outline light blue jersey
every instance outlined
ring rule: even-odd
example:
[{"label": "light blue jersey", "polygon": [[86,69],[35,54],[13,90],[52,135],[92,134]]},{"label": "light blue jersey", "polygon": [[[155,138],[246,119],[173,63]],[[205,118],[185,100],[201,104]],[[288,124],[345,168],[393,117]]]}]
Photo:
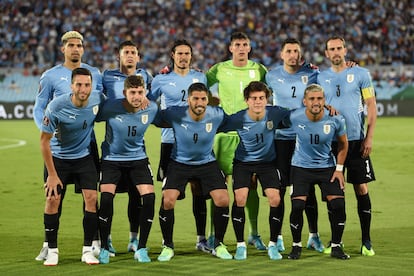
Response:
[{"label": "light blue jersey", "polygon": [[[68,94],[72,93],[71,86],[71,79],[72,71],[66,67],[61,64],[55,66],[48,70],[43,73],[40,78],[40,84],[38,94],[36,98],[33,112],[34,120],[38,128],[41,129],[42,122],[45,110],[48,103],[53,99],[59,96],[64,94]],[[81,63],[80,67],[88,69],[92,74],[92,91],[97,91],[102,92],[102,77],[100,71],[96,68],[84,63]]]},{"label": "light blue jersey", "polygon": [[[188,96],[188,88],[191,84],[199,82],[207,85],[207,80],[205,74],[196,70],[190,69],[189,73],[185,76],[181,76],[177,74],[173,71],[167,74],[160,74],[154,77],[151,86],[151,90],[148,96],[149,99],[155,101],[160,100],[161,109],[165,109],[172,106],[188,106],[187,100]],[[166,128],[161,129],[161,143],[174,143],[174,138],[172,129]]]},{"label": "light blue jersey", "polygon": [[347,125],[347,135],[349,141],[358,140],[362,140],[365,134],[364,131],[365,117],[364,112],[363,97],[374,97],[374,90],[370,74],[367,69],[355,66],[355,67],[348,68],[338,73],[334,72],[331,68],[321,72],[318,77],[318,82],[323,88],[325,92],[326,103],[333,106],[341,114],[345,117]]},{"label": "light blue jersey", "polygon": [[147,108],[134,113],[129,113],[123,105],[124,99],[114,99],[106,101],[97,117],[96,121],[106,121],[106,128],[105,139],[102,143],[101,147],[103,160],[118,161],[128,161],[141,160],[147,158],[144,142],[144,133],[157,116],[158,110],[158,106],[155,102],[151,102]]},{"label": "light blue jersey", "polygon": [[163,120],[170,124],[174,132],[175,140],[172,151],[171,158],[177,162],[189,165],[200,165],[216,160],[213,151],[214,136],[221,125],[226,121],[228,117],[220,107],[207,106],[203,120],[198,121],[194,121],[190,116],[188,112],[188,107],[182,106],[180,107],[176,106],[174,107],[170,107],[162,111],[162,116]]},{"label": "light blue jersey", "polygon": [[240,138],[240,142],[237,147],[235,154],[235,159],[244,162],[270,162],[276,159],[276,156],[274,142],[274,132],[280,122],[290,115],[290,111],[284,108],[277,106],[268,106],[266,109],[266,113],[262,120],[258,121],[252,120],[248,114],[247,109],[238,112],[230,116],[228,121],[224,127],[230,129],[236,129]]},{"label": "light blue jersey", "polygon": [[[108,99],[119,99],[124,98],[123,92],[124,86],[124,82],[127,77],[127,75],[123,73],[118,69],[108,69],[103,72],[102,83],[103,81],[103,91],[105,95],[106,95]],[[145,89],[150,90],[151,84],[153,78],[150,73],[143,69],[140,68],[136,70],[135,75],[139,75],[142,76],[146,85]]]},{"label": "light blue jersey", "polygon": [[89,97],[87,106],[82,108],[75,107],[72,102],[71,99],[72,94],[66,94],[59,96],[51,101],[46,108],[41,130],[47,133],[53,133],[53,136],[50,142],[51,151],[53,156],[62,159],[77,159],[87,156],[90,152],[90,148],[91,136],[96,116],[104,100],[104,96],[101,92],[93,91]]},{"label": "light blue jersey", "polygon": [[[290,109],[295,109],[303,107],[303,97],[305,89],[309,84],[316,83],[319,70],[310,68],[308,64],[306,64],[301,66],[297,72],[293,74],[288,73],[284,68],[283,65],[278,66],[270,71],[266,74],[266,82],[273,92],[273,104]],[[291,128],[284,129],[276,129],[275,139],[286,140],[295,140],[295,133]]]},{"label": "light blue jersey", "polygon": [[335,158],[331,150],[331,146],[333,139],[346,134],[345,120],[343,115],[331,116],[325,111],[323,118],[316,122],[310,121],[305,112],[306,108],[299,108],[301,109],[294,110],[290,116],[291,128],[296,132],[296,139],[295,148],[292,159],[291,165],[304,168],[325,168],[334,167],[336,164]]}]

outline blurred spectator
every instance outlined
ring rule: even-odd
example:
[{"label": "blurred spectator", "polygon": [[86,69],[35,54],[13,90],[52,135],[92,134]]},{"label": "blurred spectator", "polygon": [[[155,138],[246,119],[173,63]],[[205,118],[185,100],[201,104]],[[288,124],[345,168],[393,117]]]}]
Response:
[{"label": "blurred spectator", "polygon": [[12,80],[8,88],[13,91],[17,93],[20,93],[21,89],[20,91],[20,86],[17,84],[15,80]]}]

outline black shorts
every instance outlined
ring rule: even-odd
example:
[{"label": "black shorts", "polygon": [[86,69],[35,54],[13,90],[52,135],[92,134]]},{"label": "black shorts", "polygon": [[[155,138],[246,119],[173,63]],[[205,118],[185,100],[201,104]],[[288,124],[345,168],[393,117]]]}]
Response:
[{"label": "black shorts", "polygon": [[98,176],[99,178],[100,166],[100,161],[98,148],[97,143],[95,139],[92,139],[90,143],[90,153],[93,158],[96,168]]},{"label": "black shorts", "polygon": [[237,160],[234,160],[233,165],[233,191],[240,188],[250,188],[251,184],[251,179],[253,175],[256,175],[262,187],[263,191],[268,188],[280,189],[281,185],[280,174],[278,170],[275,165],[275,162],[241,162]]},{"label": "black shorts", "polygon": [[[349,141],[348,144],[349,145],[346,160],[344,164],[346,175],[346,179],[348,183],[357,184],[362,184],[370,182],[375,180],[375,176],[372,163],[370,157],[363,158],[361,154],[361,150],[362,140],[357,140],[355,141]],[[338,148],[337,142],[332,142],[332,150],[335,156],[337,156]]]},{"label": "black shorts", "polygon": [[200,165],[189,165],[183,164],[172,160],[169,164],[169,169],[166,177],[164,180],[162,190],[171,189],[175,189],[180,191],[180,195],[178,199],[182,199],[185,198],[185,189],[188,182],[196,180],[200,184],[201,190],[202,195],[208,198],[211,191],[218,189],[227,189],[224,175],[220,169],[217,162],[215,161]]},{"label": "black shorts", "polygon": [[144,158],[146,159],[131,161],[113,161],[103,160],[101,165],[102,171],[102,178],[100,182],[102,186],[102,184],[112,184],[119,185],[121,181],[127,181],[133,185],[146,184],[153,184],[153,177],[148,158]]},{"label": "black shorts", "polygon": [[[66,189],[66,185],[71,184],[75,184],[75,193],[81,193],[83,189],[93,190],[97,190],[98,176],[96,169],[96,165],[94,159],[92,155],[88,155],[84,157],[77,159],[62,159],[55,157],[53,157],[54,166],[61,181],[63,185],[63,189]],[[48,174],[46,167],[44,169],[44,181],[46,182]]]},{"label": "black shorts", "polygon": [[161,143],[160,158],[159,165],[157,173],[157,181],[163,181],[163,180],[167,174],[168,165],[171,159],[171,156],[173,145],[172,143]]},{"label": "black shorts", "polygon": [[308,196],[310,188],[316,184],[318,184],[321,190],[322,194],[322,199],[326,201],[326,196],[333,195],[344,196],[344,192],[340,187],[339,181],[329,182],[335,170],[335,167],[318,169],[303,168],[292,166],[291,169],[291,179],[293,184],[291,191],[291,197],[304,196]]},{"label": "black shorts", "polygon": [[276,160],[276,166],[279,170],[281,175],[281,181],[282,185],[286,187],[292,184],[290,180],[290,175],[291,161],[295,147],[295,140],[275,140]]}]

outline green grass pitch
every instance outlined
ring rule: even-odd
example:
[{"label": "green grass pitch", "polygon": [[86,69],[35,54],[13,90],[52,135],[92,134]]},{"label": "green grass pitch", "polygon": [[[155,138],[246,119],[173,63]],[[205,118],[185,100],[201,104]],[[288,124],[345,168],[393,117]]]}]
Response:
[{"label": "green grass pitch", "polygon": [[[359,254],[360,242],[360,232],[355,199],[352,186],[347,185],[346,194],[347,223],[343,239],[345,246],[345,251],[351,255],[351,259],[346,261],[333,259],[326,255],[304,249],[301,259],[296,261],[288,260],[287,255],[291,248],[291,237],[288,222],[290,207],[287,195],[285,199],[287,203],[283,229],[286,250],[281,261],[270,261],[264,251],[260,252],[252,247],[248,246],[248,257],[246,261],[224,261],[195,250],[195,229],[191,206],[190,191],[188,197],[182,201],[177,202],[174,234],[176,255],[170,262],[160,263],[156,259],[161,249],[162,238],[157,215],[160,203],[161,183],[155,182],[156,198],[156,213],[148,244],[150,257],[154,260],[149,264],[141,264],[134,261],[132,253],[126,253],[129,232],[126,209],[127,203],[127,194],[118,194],[115,199],[115,211],[112,230],[113,243],[118,252],[108,265],[89,266],[80,262],[83,237],[82,224],[82,203],[80,195],[74,194],[71,184],[64,202],[59,233],[60,260],[58,267],[45,267],[34,259],[40,249],[43,239],[43,218],[44,198],[42,178],[43,164],[39,148],[39,132],[32,121],[0,121],[0,130],[0,269],[0,275],[105,275],[216,275],[316,275],[411,275],[414,268],[414,218],[414,118],[378,118],[372,156],[377,180],[369,185],[373,209],[372,238],[376,256],[372,257],[363,257]],[[147,151],[155,173],[158,164],[160,130],[152,126],[146,134]],[[267,244],[269,232],[267,221],[268,210],[266,198],[261,198],[260,205],[259,231]],[[319,203],[319,231],[325,244],[330,238],[325,204]],[[235,240],[231,222],[224,240],[232,254],[235,250]],[[103,124],[97,124],[96,129],[99,142],[103,137]],[[306,221],[302,236],[302,242],[305,246],[308,235]],[[246,223],[246,239],[249,230]]]}]

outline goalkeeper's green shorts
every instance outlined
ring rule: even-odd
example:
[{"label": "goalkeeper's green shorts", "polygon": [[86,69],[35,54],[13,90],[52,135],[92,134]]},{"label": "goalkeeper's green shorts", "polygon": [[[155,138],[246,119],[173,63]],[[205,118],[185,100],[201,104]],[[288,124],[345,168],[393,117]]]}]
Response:
[{"label": "goalkeeper's green shorts", "polygon": [[220,133],[216,134],[214,144],[214,152],[218,163],[220,168],[226,176],[228,175],[232,175],[233,169],[233,161],[236,149],[239,143],[240,139],[236,132],[229,132],[225,133]]}]

